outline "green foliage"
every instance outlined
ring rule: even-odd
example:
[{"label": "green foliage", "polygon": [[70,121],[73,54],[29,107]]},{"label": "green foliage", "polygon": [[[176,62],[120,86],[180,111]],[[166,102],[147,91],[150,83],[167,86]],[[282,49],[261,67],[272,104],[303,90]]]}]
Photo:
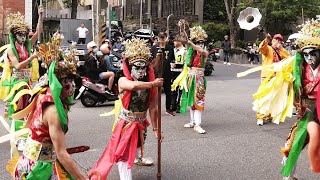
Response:
[{"label": "green foliage", "polygon": [[214,41],[223,40],[223,37],[228,33],[229,29],[228,25],[220,23],[219,23],[210,22],[203,25],[203,29],[207,32],[208,36],[208,38],[212,40],[213,39]]},{"label": "green foliage", "polygon": [[244,48],[245,49],[247,47],[248,43],[247,41],[237,40],[236,43],[236,47]]},{"label": "green foliage", "polygon": [[224,1],[222,0],[204,0],[204,19],[207,20],[219,22],[225,22],[227,18],[226,7],[225,9]]},{"label": "green foliage", "polygon": [[307,19],[315,18],[316,14],[320,14],[320,0],[265,0],[255,5],[260,9],[262,14],[264,23],[262,23],[269,33],[273,34],[280,33],[284,35],[288,35],[292,33],[292,28],[297,27],[297,20],[301,20],[302,14],[302,8],[303,10],[304,18]]}]

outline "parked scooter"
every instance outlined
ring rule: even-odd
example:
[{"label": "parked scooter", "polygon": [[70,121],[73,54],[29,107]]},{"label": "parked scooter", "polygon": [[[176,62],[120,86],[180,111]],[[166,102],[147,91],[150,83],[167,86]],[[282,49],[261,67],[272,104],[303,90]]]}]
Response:
[{"label": "parked scooter", "polygon": [[206,76],[210,76],[214,70],[214,66],[210,59],[208,58],[205,64],[205,68],[204,75]]},{"label": "parked scooter", "polygon": [[82,85],[76,98],[74,99],[81,99],[81,103],[86,107],[92,107],[96,105],[102,104],[106,102],[110,102],[115,101],[119,98],[118,97],[116,94],[114,95],[109,94],[106,90],[106,86],[101,82],[97,83],[94,83],[89,80],[89,78],[85,77],[82,76]]}]

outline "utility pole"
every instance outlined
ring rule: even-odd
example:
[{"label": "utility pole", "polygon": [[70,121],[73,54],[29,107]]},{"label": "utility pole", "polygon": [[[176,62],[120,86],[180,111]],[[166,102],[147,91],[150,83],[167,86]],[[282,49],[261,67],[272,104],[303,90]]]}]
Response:
[{"label": "utility pole", "polygon": [[143,4],[143,0],[140,0],[140,28],[142,28],[142,12]]}]

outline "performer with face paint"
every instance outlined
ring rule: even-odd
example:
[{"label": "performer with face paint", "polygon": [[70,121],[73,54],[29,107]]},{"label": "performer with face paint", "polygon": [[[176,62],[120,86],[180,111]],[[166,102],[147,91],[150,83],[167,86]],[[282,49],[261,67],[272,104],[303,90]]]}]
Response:
[{"label": "performer with face paint", "polygon": [[97,179],[97,174],[101,176],[101,179],[106,179],[114,163],[118,165],[119,172],[121,180],[131,180],[132,176],[131,169],[134,163],[138,147],[142,158],[144,154],[144,141],[146,137],[146,133],[149,122],[147,119],[147,112],[149,109],[149,112],[154,133],[157,138],[157,115],[158,111],[157,102],[157,87],[161,87],[163,84],[163,78],[155,78],[153,69],[150,64],[150,52],[144,41],[134,38],[130,40],[125,41],[125,47],[123,69],[125,77],[121,77],[119,80],[120,104],[120,111],[117,117],[111,139],[105,150],[100,158],[93,168],[90,173],[91,179]]},{"label": "performer with face paint", "polygon": [[[200,126],[202,121],[202,112],[204,111],[205,101],[206,84],[206,80],[204,76],[204,67],[209,53],[205,49],[204,43],[207,37],[206,33],[201,26],[197,26],[190,29],[190,39],[187,43],[188,48],[185,61],[186,65],[183,71],[177,78],[173,83],[172,87],[172,91],[175,91],[177,86],[184,88],[182,94],[180,112],[186,112],[187,105],[191,107],[190,112],[190,122],[184,125],[185,128],[193,128],[196,132],[203,135],[206,131]],[[186,68],[189,67],[189,70]]]},{"label": "performer with face paint", "polygon": [[[7,26],[9,30],[9,37],[10,45],[7,49],[3,56],[4,58],[4,62],[3,75],[0,81],[0,99],[1,99],[7,102],[4,113],[4,117],[10,120],[12,120],[11,115],[16,112],[26,107],[28,104],[29,95],[22,96],[18,102],[14,104],[11,102],[13,98],[19,91],[28,87],[32,86],[32,81],[37,81],[39,77],[39,65],[37,59],[38,55],[37,51],[32,54],[31,50],[32,46],[36,41],[39,35],[42,31],[42,17],[43,9],[41,5],[38,10],[39,14],[39,19],[36,32],[30,39],[28,35],[30,30],[22,15],[19,12],[15,14],[9,14],[7,17]],[[12,121],[12,127],[15,130],[19,130],[24,124],[23,118],[18,120]],[[18,143],[19,146],[19,150],[22,150],[24,140],[17,142],[22,142],[22,144]],[[25,139],[24,137],[21,139]]]},{"label": "performer with face paint", "polygon": [[284,156],[284,166],[282,170],[282,175],[288,180],[295,179],[294,174],[297,160],[303,148],[309,143],[308,153],[312,171],[316,172],[320,172],[319,157],[320,148],[319,139],[320,99],[320,44],[320,22],[316,21],[312,21],[304,24],[301,31],[302,35],[296,42],[300,49],[298,51],[295,56],[295,60],[293,70],[293,75],[295,79],[293,83],[293,87],[295,92],[294,99],[294,105],[296,106],[298,114],[298,122],[293,125],[290,132],[285,145],[281,150]]},{"label": "performer with face paint", "polygon": [[[69,153],[65,145],[65,135],[68,130],[68,112],[72,103],[75,90],[75,86],[74,79],[79,77],[76,73],[78,65],[78,60],[76,56],[76,52],[72,49],[67,51],[62,51],[60,47],[62,40],[59,35],[54,35],[50,43],[40,45],[40,49],[39,56],[42,61],[43,65],[47,70],[47,73],[41,77],[39,82],[32,90],[28,89],[28,93],[31,97],[28,106],[20,111],[12,115],[13,119],[27,118],[27,126],[30,130],[25,147],[21,156],[14,150],[14,156],[9,162],[7,169],[16,180],[35,179],[41,179],[46,180],[53,179],[84,180],[89,179],[80,169]],[[17,94],[13,102],[21,96]]]}]

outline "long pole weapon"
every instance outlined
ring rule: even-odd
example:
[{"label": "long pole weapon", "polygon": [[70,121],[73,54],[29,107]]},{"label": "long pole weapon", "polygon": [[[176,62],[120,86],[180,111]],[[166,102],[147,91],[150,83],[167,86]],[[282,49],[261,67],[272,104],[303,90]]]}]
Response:
[{"label": "long pole weapon", "polygon": [[[43,26],[42,22],[43,24],[43,19],[42,18],[43,14],[42,12],[39,16],[41,17],[39,17],[40,21],[38,21],[38,23],[37,27],[38,25],[40,30],[41,29],[44,28],[41,26]],[[42,33],[38,32],[38,39],[37,44],[39,45],[41,42],[41,34]],[[41,8],[43,4],[42,1],[43,0],[40,0],[40,4]],[[42,24],[39,25],[40,22]]]},{"label": "long pole weapon", "polygon": [[[161,93],[162,87],[158,87],[158,99],[157,97],[158,103],[157,120],[157,126],[158,146],[158,160],[157,179],[160,180],[161,178],[161,140],[162,142],[161,136],[162,138],[161,129]],[[158,70],[158,78],[161,78],[163,74],[162,72],[163,66],[163,52],[161,48],[159,48],[157,54],[158,52],[160,56],[159,60],[161,61],[157,64],[159,65]]]}]

